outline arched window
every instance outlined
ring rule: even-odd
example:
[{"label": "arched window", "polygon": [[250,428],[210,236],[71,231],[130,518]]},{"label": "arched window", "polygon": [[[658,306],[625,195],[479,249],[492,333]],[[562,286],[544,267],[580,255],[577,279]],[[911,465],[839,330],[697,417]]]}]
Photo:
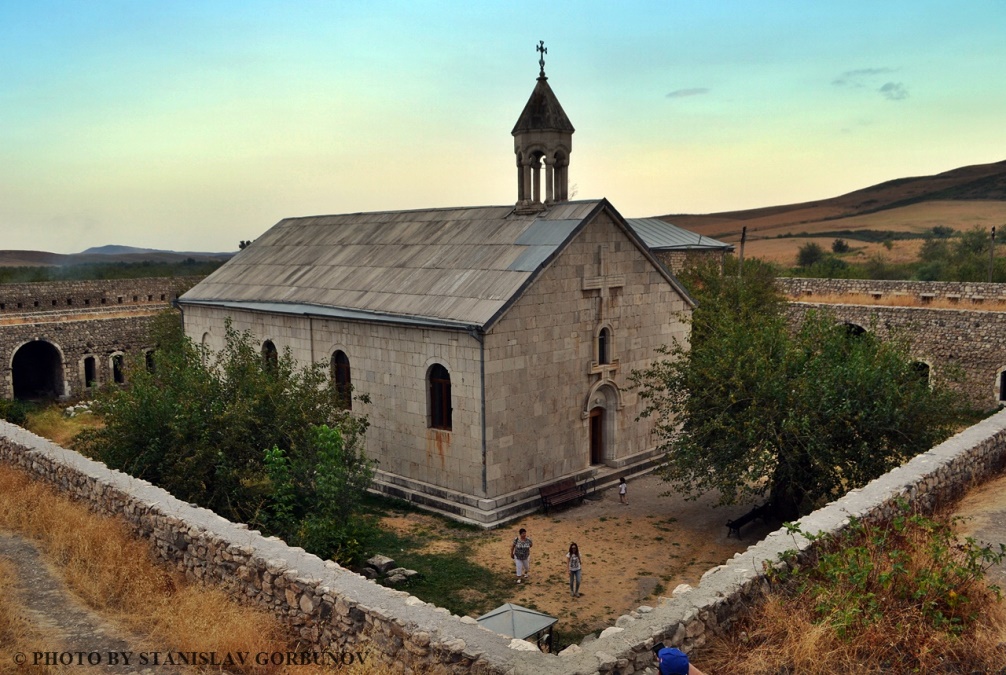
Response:
[{"label": "arched window", "polygon": [[93,386],[97,383],[96,370],[96,359],[92,356],[87,356],[84,360],[84,367],[85,387],[89,388]]},{"label": "arched window", "polygon": [[859,325],[849,322],[845,322],[844,325],[846,332],[847,337],[860,337],[866,333],[866,329]]},{"label": "arched window", "polygon": [[610,331],[606,326],[598,333],[597,342],[597,356],[598,364],[610,364]]},{"label": "arched window", "polygon": [[112,368],[113,380],[116,384],[125,384],[124,358],[122,354],[114,354],[111,358],[111,364]]},{"label": "arched window", "polygon": [[452,430],[451,387],[450,376],[446,368],[439,364],[433,364],[428,373],[429,409],[429,424],[430,428]]},{"label": "arched window", "polygon": [[154,351],[152,349],[144,350],[144,355],[145,365],[147,372],[153,374],[155,370]]},{"label": "arched window", "polygon": [[266,371],[274,373],[276,372],[278,365],[278,353],[273,341],[267,340],[263,343],[261,352],[263,361],[263,367]]},{"label": "arched window", "polygon": [[352,392],[350,363],[348,357],[343,351],[339,350],[334,353],[331,360],[331,376],[340,400],[340,402],[344,409],[350,410],[352,406]]},{"label": "arched window", "polygon": [[924,383],[929,384],[930,380],[930,368],[929,364],[917,360],[910,365],[919,378]]}]

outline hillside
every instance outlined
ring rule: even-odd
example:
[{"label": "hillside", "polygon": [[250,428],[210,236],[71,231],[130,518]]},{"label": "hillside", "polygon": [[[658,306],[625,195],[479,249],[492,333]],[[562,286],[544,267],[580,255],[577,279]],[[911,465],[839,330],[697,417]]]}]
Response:
[{"label": "hillside", "polygon": [[155,263],[180,263],[190,259],[200,262],[225,261],[235,254],[233,253],[180,252],[111,245],[94,248],[75,254],[60,254],[41,251],[7,250],[0,250],[0,267],[49,267],[85,264],[132,263],[150,262]]},{"label": "hillside", "polygon": [[[792,264],[799,246],[813,238],[824,245],[850,231],[877,230],[921,235],[935,226],[946,226],[958,230],[968,230],[975,226],[987,227],[1006,223],[1006,161],[964,167],[934,175],[896,179],[828,199],[747,210],[699,215],[691,214],[673,214],[658,217],[690,230],[727,242],[739,242],[742,228],[747,227],[746,255]],[[897,241],[893,250],[884,252],[887,257],[895,260],[913,258],[921,241],[917,240]],[[880,244],[863,244],[857,248],[864,257],[880,251]]]}]

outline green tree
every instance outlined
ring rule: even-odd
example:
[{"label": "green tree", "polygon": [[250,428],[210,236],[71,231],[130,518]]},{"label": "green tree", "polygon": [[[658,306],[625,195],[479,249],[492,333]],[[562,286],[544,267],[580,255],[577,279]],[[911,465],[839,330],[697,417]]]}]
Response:
[{"label": "green tree", "polygon": [[314,427],[305,445],[289,453],[275,446],[264,453],[264,461],[271,488],[269,501],[259,515],[258,522],[264,529],[280,536],[292,545],[300,546],[324,557],[330,557],[350,563],[362,553],[363,528],[352,519],[373,476],[373,464],[356,448],[347,445],[339,429],[322,425]]},{"label": "green tree", "polygon": [[812,313],[795,329],[788,324],[771,272],[746,262],[743,280],[728,272],[717,279],[713,267],[701,268],[686,282],[700,304],[693,314],[691,346],[675,343],[650,368],[632,373],[645,405],[643,417],[653,416],[668,460],[662,475],[684,493],[695,496],[715,488],[724,504],[767,498],[779,516],[790,519],[876,477],[949,436],[961,409],[957,396],[941,384],[930,386],[919,378],[902,340],[881,341],[871,331],[855,336],[828,314]]},{"label": "green tree", "polygon": [[[359,492],[359,480],[369,480],[369,466],[361,451],[367,421],[340,408],[339,393],[322,363],[299,369],[288,349],[267,368],[251,335],[226,326],[224,348],[213,355],[184,336],[176,314],[166,313],[155,326],[154,372],[131,366],[127,388],[107,388],[97,395],[95,410],[104,417],[105,427],[81,434],[77,448],[112,467],[157,484],[183,500],[198,503],[231,520],[260,524],[276,499],[284,497],[270,479],[264,448],[284,448],[295,471],[301,471],[321,453],[317,428],[323,425],[339,432],[340,456],[355,478],[338,483]],[[355,504],[355,495],[344,495],[336,501]]]},{"label": "green tree", "polygon": [[809,242],[799,247],[798,251],[797,262],[800,267],[809,267],[820,261],[824,258],[824,251],[820,245],[814,242]]},{"label": "green tree", "polygon": [[832,243],[832,249],[833,253],[838,254],[848,253],[850,251],[850,247],[847,242],[843,239],[835,239]]}]

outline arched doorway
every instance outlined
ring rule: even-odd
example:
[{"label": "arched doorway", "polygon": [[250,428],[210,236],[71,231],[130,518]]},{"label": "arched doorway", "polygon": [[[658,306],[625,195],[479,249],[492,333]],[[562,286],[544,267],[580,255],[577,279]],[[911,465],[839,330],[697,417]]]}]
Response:
[{"label": "arched doorway", "polygon": [[44,340],[37,340],[23,344],[15,353],[11,362],[12,380],[14,397],[18,399],[32,399],[60,397],[65,394],[62,355],[54,345]]},{"label": "arched doorway", "polygon": [[605,453],[606,447],[604,433],[605,429],[604,418],[605,409],[599,407],[591,410],[589,418],[590,419],[589,434],[590,458],[590,464],[594,465],[603,464],[605,457]]},{"label": "arched doorway", "polygon": [[595,465],[604,464],[615,458],[616,412],[619,406],[618,392],[610,382],[597,383],[587,399],[584,416],[588,421],[588,431],[589,465]]}]

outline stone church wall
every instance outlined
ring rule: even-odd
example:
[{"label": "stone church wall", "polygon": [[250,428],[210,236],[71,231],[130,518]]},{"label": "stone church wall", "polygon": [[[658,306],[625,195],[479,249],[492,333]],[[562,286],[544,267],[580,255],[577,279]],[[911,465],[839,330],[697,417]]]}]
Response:
[{"label": "stone church wall", "polygon": [[[759,600],[767,588],[763,565],[779,565],[779,553],[796,549],[804,561],[815,544],[780,529],[704,575],[698,586],[622,617],[586,647],[572,646],[558,656],[539,653],[535,648],[477,627],[471,618],[453,616],[406,593],[384,588],[336,565],[225,520],[208,511],[181,502],[162,490],[86,459],[5,422],[0,422],[0,460],[15,465],[102,513],[124,519],[134,532],[151,543],[154,553],[193,580],[222,587],[236,597],[270,610],[311,648],[333,651],[367,649],[393,673],[431,664],[442,669],[436,672],[529,675],[568,675],[594,673],[629,675],[652,669],[651,647],[657,642],[689,649],[704,644],[710,634],[728,627],[737,616]],[[978,483],[1001,473],[1006,462],[1006,414],[1004,410],[799,521],[803,531],[838,533],[848,526],[850,516],[879,524],[893,517],[900,499],[925,510],[956,497]]]},{"label": "stone church wall", "polygon": [[[270,339],[281,354],[287,347],[300,364],[319,362],[329,365],[336,350],[341,350],[348,356],[354,395],[368,395],[373,403],[353,400],[353,410],[367,416],[370,423],[366,436],[366,454],[379,462],[379,469],[390,481],[392,473],[446,490],[473,495],[482,495],[482,445],[480,353],[479,343],[465,332],[344,321],[187,306],[183,315],[186,334],[198,344],[203,343],[215,351],[225,346],[220,326],[229,315],[236,330],[249,330],[259,343]],[[451,431],[429,429],[427,374],[434,362],[445,366],[450,374],[453,409]]]},{"label": "stone church wall", "polygon": [[[599,397],[606,408],[606,465],[617,468],[654,450],[649,423],[634,421],[639,409],[636,394],[628,387],[631,370],[647,366],[656,356],[656,348],[678,338],[687,340],[688,327],[680,318],[686,303],[606,214],[601,214],[580,233],[486,336],[487,464],[488,494],[496,496],[591,469],[588,413]],[[583,291],[584,279],[599,276],[599,246],[608,246],[605,255],[608,275],[624,275],[624,285],[610,289],[599,320],[599,290]],[[610,366],[597,365],[596,336],[603,325],[611,329]],[[593,388],[601,379],[612,385],[607,394]]]}]

